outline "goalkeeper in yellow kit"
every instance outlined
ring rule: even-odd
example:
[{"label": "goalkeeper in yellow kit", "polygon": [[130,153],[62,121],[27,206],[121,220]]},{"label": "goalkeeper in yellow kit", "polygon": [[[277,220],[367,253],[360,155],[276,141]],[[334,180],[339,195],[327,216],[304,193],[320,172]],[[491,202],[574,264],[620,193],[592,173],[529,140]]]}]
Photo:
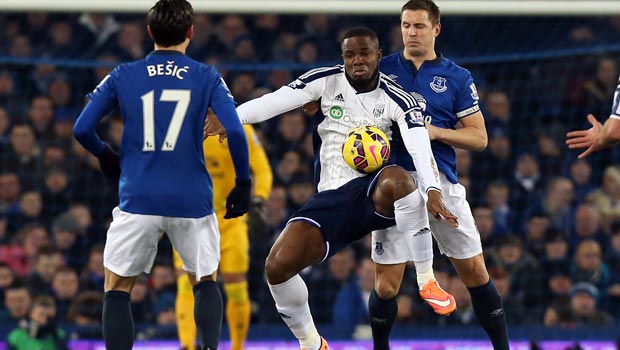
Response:
[{"label": "goalkeeper in yellow kit", "polygon": [[[221,236],[220,248],[221,254],[219,269],[220,275],[223,281],[226,298],[226,316],[231,342],[231,350],[242,350],[247,334],[250,322],[251,310],[246,273],[249,268],[249,245],[247,215],[232,219],[224,219],[226,200],[227,195],[235,185],[235,181],[233,164],[228,150],[227,139],[220,143],[217,137],[211,137],[204,140],[203,146],[204,150],[206,167],[213,180],[213,201]],[[178,333],[182,349],[195,350],[196,328],[194,321],[194,302],[192,288],[187,275],[181,268],[182,262],[176,250],[174,256],[174,263],[176,270],[180,273],[177,282],[176,313]],[[250,165],[254,181],[254,188],[253,197],[257,203],[265,202],[271,190],[273,175],[266,154],[251,125],[244,125],[249,147]]]}]

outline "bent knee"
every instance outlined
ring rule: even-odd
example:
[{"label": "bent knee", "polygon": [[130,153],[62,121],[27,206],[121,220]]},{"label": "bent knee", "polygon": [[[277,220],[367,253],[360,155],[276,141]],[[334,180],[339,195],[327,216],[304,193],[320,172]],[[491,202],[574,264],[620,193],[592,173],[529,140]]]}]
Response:
[{"label": "bent knee", "polygon": [[393,281],[385,281],[377,280],[375,284],[375,290],[377,295],[382,299],[390,299],[394,297],[398,294],[400,287],[400,283],[396,283]]},{"label": "bent knee", "polygon": [[265,269],[266,277],[268,282],[273,285],[282,283],[286,281],[291,278],[294,274],[289,267],[286,261],[285,261],[275,252],[271,251],[268,256],[265,263]]},{"label": "bent knee", "polygon": [[399,199],[414,191],[416,188],[414,178],[405,170],[398,166],[392,166],[383,170],[377,181],[377,191],[391,197],[395,200]]}]

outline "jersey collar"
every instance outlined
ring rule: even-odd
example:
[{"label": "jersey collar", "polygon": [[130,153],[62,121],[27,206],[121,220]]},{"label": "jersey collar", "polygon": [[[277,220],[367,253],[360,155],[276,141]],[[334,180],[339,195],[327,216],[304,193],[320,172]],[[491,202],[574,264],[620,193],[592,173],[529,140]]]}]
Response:
[{"label": "jersey collar", "polygon": [[182,52],[173,50],[154,50],[148,55],[184,55]]},{"label": "jersey collar", "polygon": [[[410,61],[405,58],[404,54],[405,53],[401,50],[399,54],[399,58],[402,64],[408,67],[413,71],[416,72],[417,70],[414,64]],[[443,60],[443,55],[439,52],[435,51],[437,57],[435,59],[429,60],[424,61],[421,67],[425,65],[436,65],[440,64]]]}]

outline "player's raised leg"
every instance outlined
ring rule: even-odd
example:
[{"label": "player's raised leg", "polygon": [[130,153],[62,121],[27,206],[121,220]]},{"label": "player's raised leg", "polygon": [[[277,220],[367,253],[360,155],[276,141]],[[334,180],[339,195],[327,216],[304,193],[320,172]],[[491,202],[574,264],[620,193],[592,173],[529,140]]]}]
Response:
[{"label": "player's raised leg", "polygon": [[308,302],[308,292],[306,284],[298,274],[301,270],[322,260],[325,255],[325,245],[320,230],[312,225],[303,221],[295,221],[289,223],[275,242],[267,258],[265,268],[270,291],[276,303],[277,310],[283,320],[299,341],[301,349],[317,350],[322,349],[327,349],[327,344],[317,331],[311,314]]}]

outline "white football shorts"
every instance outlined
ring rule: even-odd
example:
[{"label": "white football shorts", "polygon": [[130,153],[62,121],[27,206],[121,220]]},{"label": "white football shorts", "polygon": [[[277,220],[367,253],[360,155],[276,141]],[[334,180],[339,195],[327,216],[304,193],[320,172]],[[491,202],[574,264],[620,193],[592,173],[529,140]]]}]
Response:
[{"label": "white football shorts", "polygon": [[[428,218],[433,236],[437,242],[441,253],[449,257],[457,259],[467,259],[482,253],[482,247],[480,237],[469,204],[466,199],[466,188],[460,184],[453,184],[449,182],[444,174],[440,172],[440,182],[442,190],[442,198],[447,208],[458,217],[459,226],[455,228],[451,226],[444,220],[439,221],[433,217],[429,216],[425,207],[418,213]],[[403,233],[394,226],[389,228],[372,232],[372,249],[371,256],[374,261],[381,264],[395,264],[413,261],[413,235],[417,232]],[[416,172],[411,173],[418,184]]]},{"label": "white football shorts", "polygon": [[151,269],[157,253],[157,245],[162,235],[166,233],[174,248],[178,251],[183,262],[183,270],[195,275],[198,281],[202,277],[213,274],[217,270],[220,258],[220,235],[216,216],[214,213],[201,218],[186,218],[136,214],[125,212],[115,206],[112,212],[113,220],[107,232],[107,239],[104,250],[104,266],[109,270],[122,277],[136,276],[143,272],[149,273]]}]

